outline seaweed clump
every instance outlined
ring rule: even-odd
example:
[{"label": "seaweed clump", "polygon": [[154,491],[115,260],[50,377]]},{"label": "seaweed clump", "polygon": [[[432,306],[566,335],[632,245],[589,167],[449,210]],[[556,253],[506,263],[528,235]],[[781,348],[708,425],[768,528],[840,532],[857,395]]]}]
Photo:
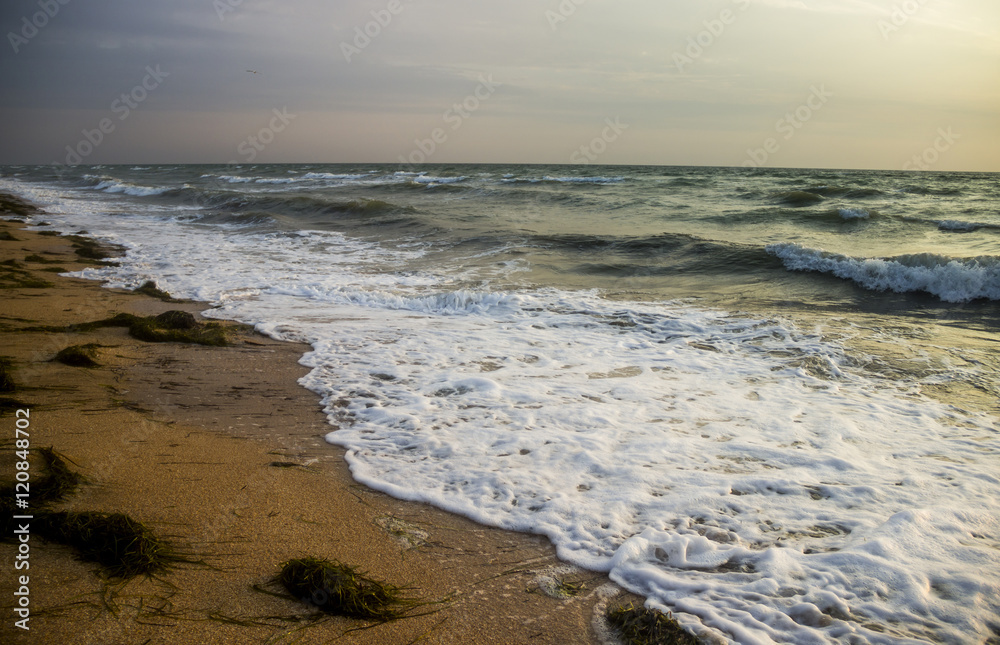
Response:
[{"label": "seaweed clump", "polygon": [[[41,469],[42,476],[31,482],[31,503],[42,506],[63,500],[75,491],[83,477],[70,469],[63,458],[50,447],[44,447],[35,450],[42,458],[44,463]],[[0,523],[3,527],[0,539],[7,538],[13,535],[13,515],[24,512],[15,509],[16,490],[15,485],[11,483],[0,488]]]},{"label": "seaweed clump", "polygon": [[0,212],[21,217],[26,217],[37,213],[38,209],[32,205],[10,194],[4,193],[0,193]]},{"label": "seaweed clump", "polygon": [[75,548],[82,559],[100,564],[109,577],[127,579],[140,575],[149,575],[167,568],[170,564],[184,560],[171,552],[168,546],[145,525],[122,513],[87,512],[63,512],[47,513],[35,519],[39,533],[48,540],[61,543]]},{"label": "seaweed clump", "polygon": [[166,302],[178,302],[178,300],[170,296],[169,293],[158,288],[157,284],[153,281],[150,280],[145,282],[134,290],[134,292],[139,293],[162,300]]},{"label": "seaweed clump", "polygon": [[44,462],[42,478],[36,481],[32,491],[32,500],[37,503],[45,504],[61,501],[74,492],[83,479],[81,475],[71,470],[64,459],[52,447],[43,447],[36,450]]},{"label": "seaweed clump", "polygon": [[214,346],[227,346],[228,342],[223,327],[217,323],[200,323],[189,312],[175,311],[167,311],[157,316],[141,317],[130,314],[119,314],[109,319],[76,326],[76,330],[85,331],[101,327],[127,327],[131,336],[137,339],[149,342],[183,342]]},{"label": "seaweed clump", "polygon": [[0,392],[12,392],[16,391],[17,387],[12,375],[13,369],[11,359],[4,357],[0,357]]},{"label": "seaweed clump", "polygon": [[25,403],[17,399],[6,397],[0,397],[0,416],[10,411],[28,407]]},{"label": "seaweed clump", "polygon": [[68,238],[77,255],[81,258],[91,260],[104,260],[113,257],[116,251],[102,245],[94,240],[78,235],[70,235],[66,237]]},{"label": "seaweed clump", "polygon": [[17,238],[8,231],[4,230],[5,231],[0,231],[0,241],[21,241]]},{"label": "seaweed clump", "polygon": [[[31,482],[31,504],[39,507],[33,511],[32,530],[48,541],[63,544],[74,548],[82,559],[98,563],[108,578],[129,579],[139,575],[149,575],[167,568],[172,564],[191,561],[176,553],[147,526],[122,513],[86,512],[51,512],[44,507],[63,500],[75,491],[84,478],[69,468],[65,460],[51,448],[41,448],[34,451],[43,458],[42,476]],[[13,515],[26,511],[15,509],[15,485],[11,483],[0,489],[0,523],[2,527],[1,539],[13,537]]]},{"label": "seaweed clump", "polygon": [[92,343],[83,345],[74,345],[63,349],[58,352],[53,359],[68,366],[91,368],[98,367],[101,365],[95,360],[97,344]]},{"label": "seaweed clump", "polygon": [[626,645],[700,645],[699,639],[687,631],[670,615],[644,607],[637,607],[632,603],[609,609],[606,615],[608,622],[617,629]]},{"label": "seaweed clump", "polygon": [[288,560],[281,565],[281,570],[276,578],[292,596],[310,604],[329,614],[386,622],[404,617],[414,608],[423,603],[404,595],[405,589],[369,578],[352,567],[336,561],[312,557]]},{"label": "seaweed clump", "polygon": [[31,273],[13,264],[5,263],[0,271],[0,288],[47,288],[55,285],[48,281],[33,277]]},{"label": "seaweed clump", "polygon": [[23,261],[35,263],[50,264],[57,263],[59,260],[51,260],[44,257],[38,254],[30,254],[25,257]]}]

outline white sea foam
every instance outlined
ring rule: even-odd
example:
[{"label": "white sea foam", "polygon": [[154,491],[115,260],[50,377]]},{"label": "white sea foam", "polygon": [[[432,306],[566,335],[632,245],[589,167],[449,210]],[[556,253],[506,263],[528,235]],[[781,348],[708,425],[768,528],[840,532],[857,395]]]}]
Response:
[{"label": "white sea foam", "polygon": [[947,302],[966,302],[981,298],[1000,301],[1000,259],[994,256],[965,259],[955,259],[929,254],[910,255],[891,258],[857,258],[804,247],[791,243],[780,243],[767,246],[766,251],[781,259],[787,269],[798,271],[818,271],[854,281],[865,288],[877,291],[892,291],[901,293],[921,291],[929,293]]},{"label": "white sea foam", "polygon": [[974,231],[992,226],[982,223],[970,222],[959,220],[944,220],[938,222],[938,228],[942,230],[968,232]]},{"label": "white sea foam", "polygon": [[79,274],[129,287],[151,277],[174,295],[205,299],[221,305],[208,314],[256,323],[267,334],[313,343],[303,384],[320,394],[337,429],[327,439],[343,447],[358,480],[402,498],[426,501],[486,523],[548,535],[566,561],[609,573],[613,579],[674,612],[685,623],[740,643],[982,643],[1000,606],[1000,483],[995,420],[963,413],[920,397],[912,384],[875,378],[855,368],[843,347],[779,321],[750,319],[687,306],[606,301],[593,293],[551,289],[504,292],[458,289],[444,267],[439,274],[386,271],[419,251],[391,250],[334,233],[304,232],[299,235],[247,235],[186,225],[152,216],[115,217],[52,194],[33,196],[51,205],[45,220],[68,229],[85,228],[129,247],[124,263]]},{"label": "white sea foam", "polygon": [[350,174],[327,173],[323,172],[309,172],[302,175],[302,179],[313,180],[318,180],[322,179],[331,180],[356,180],[370,178],[371,173],[363,174],[354,173]]},{"label": "white sea foam", "polygon": [[84,177],[93,180],[100,179],[99,183],[93,186],[92,190],[103,191],[109,193],[122,193],[134,196],[150,196],[162,194],[172,189],[170,186],[142,186],[127,182],[104,177],[98,177],[88,175]]},{"label": "white sea foam", "polygon": [[464,176],[452,177],[442,177],[422,175],[412,178],[412,181],[418,183],[431,185],[436,184],[445,184],[460,183],[468,178]]},{"label": "white sea foam", "polygon": [[542,179],[545,181],[551,181],[565,183],[590,183],[601,184],[620,183],[625,181],[625,177],[591,177],[587,176],[577,177],[551,177],[547,176]]},{"label": "white sea foam", "polygon": [[841,217],[846,220],[865,219],[869,219],[871,216],[870,212],[864,209],[858,208],[841,208],[838,212]]}]

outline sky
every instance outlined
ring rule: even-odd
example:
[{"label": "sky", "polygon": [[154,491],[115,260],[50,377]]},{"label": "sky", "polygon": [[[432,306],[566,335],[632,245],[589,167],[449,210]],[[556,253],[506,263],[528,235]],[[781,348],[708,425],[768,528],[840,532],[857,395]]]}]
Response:
[{"label": "sky", "polygon": [[555,0],[219,0],[4,0],[0,9],[0,163],[403,163],[574,163],[896,169],[1000,172],[1000,3],[992,0]]}]

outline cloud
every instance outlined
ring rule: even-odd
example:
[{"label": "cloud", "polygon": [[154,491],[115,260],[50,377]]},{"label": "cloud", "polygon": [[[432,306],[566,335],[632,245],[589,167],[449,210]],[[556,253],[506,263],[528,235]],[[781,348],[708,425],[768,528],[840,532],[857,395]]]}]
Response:
[{"label": "cloud", "polygon": [[[995,139],[998,129],[981,116],[1000,109],[994,74],[1000,66],[1000,8],[983,0],[928,0],[887,40],[878,25],[893,15],[894,0],[719,0],[703,3],[662,0],[562,2],[555,0],[511,0],[505,3],[472,3],[455,0],[400,0],[401,9],[388,16],[389,0],[298,1],[254,0],[173,0],[167,4],[108,0],[100,3],[70,2],[16,54],[10,48],[0,60],[1,110],[25,120],[16,127],[51,141],[53,132],[77,132],[142,79],[144,66],[160,65],[171,77],[146,101],[131,128],[155,127],[155,122],[200,122],[187,142],[193,156],[205,155],[205,140],[219,141],[220,154],[229,154],[226,141],[242,139],[256,116],[282,106],[315,116],[303,120],[332,138],[336,132],[356,152],[381,131],[387,140],[369,149],[403,150],[452,104],[472,92],[479,74],[492,74],[504,87],[464,130],[479,141],[531,141],[530,162],[542,140],[558,150],[604,119],[620,115],[637,123],[615,150],[642,160],[684,163],[683,151],[662,155],[667,140],[701,134],[700,160],[715,155],[721,164],[740,150],[733,132],[752,142],[814,83],[826,83],[838,93],[826,125],[853,142],[860,164],[882,151],[875,132],[894,142],[922,136],[922,122],[933,128],[965,119],[980,134],[965,141]],[[12,31],[38,7],[35,0],[9,0],[0,7],[0,26]],[[152,137],[136,134],[134,154],[149,154]],[[460,135],[449,141],[453,150],[466,150]],[[689,56],[691,63],[677,66],[676,55]],[[180,134],[169,150],[184,149]],[[208,124],[223,131],[206,138]],[[124,143],[105,148],[129,152]],[[9,117],[0,126],[15,130]]]}]

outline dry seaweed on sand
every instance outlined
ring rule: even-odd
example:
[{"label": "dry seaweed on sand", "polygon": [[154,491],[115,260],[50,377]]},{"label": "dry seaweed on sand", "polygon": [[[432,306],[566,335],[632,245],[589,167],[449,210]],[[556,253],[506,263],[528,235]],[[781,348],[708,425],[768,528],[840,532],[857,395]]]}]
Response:
[{"label": "dry seaweed on sand", "polygon": [[[38,471],[42,474],[30,481],[30,502],[33,508],[43,507],[50,503],[61,501],[74,492],[83,478],[71,470],[64,459],[50,447],[42,447],[33,451],[42,457],[44,463]],[[0,540],[13,538],[13,515],[25,512],[14,508],[17,491],[13,482],[0,488]]]},{"label": "dry seaweed on sand", "polygon": [[177,554],[147,526],[125,514],[96,512],[55,512],[36,516],[33,526],[44,539],[73,547],[82,559],[98,563],[108,578],[127,579],[142,575],[150,575],[164,570],[177,563],[191,561]]},{"label": "dry seaweed on sand", "polygon": [[11,359],[4,357],[0,357],[0,392],[4,392],[7,393],[16,391],[17,387],[12,374],[13,368]]},{"label": "dry seaweed on sand", "polygon": [[29,405],[21,400],[9,397],[0,397],[0,416],[1,416],[10,411],[21,409],[29,407]]},{"label": "dry seaweed on sand", "polygon": [[41,470],[43,474],[40,479],[36,479],[31,490],[31,498],[33,503],[45,504],[60,501],[72,494],[83,480],[82,476],[70,469],[64,458],[51,447],[41,447],[36,452],[44,459],[44,464]]},{"label": "dry seaweed on sand", "polygon": [[97,344],[91,343],[90,344],[69,346],[59,351],[53,359],[68,366],[92,368],[101,366],[95,359]]},{"label": "dry seaweed on sand", "polygon": [[51,264],[58,263],[60,260],[46,258],[38,254],[32,254],[25,256],[24,261],[27,262],[45,264]]},{"label": "dry seaweed on sand", "polygon": [[55,285],[50,282],[33,276],[30,272],[10,264],[5,264],[0,267],[0,288],[10,289],[25,288],[33,289],[36,288],[47,288]]},{"label": "dry seaweed on sand", "polygon": [[281,564],[281,571],[271,582],[280,583],[291,596],[309,604],[328,614],[385,622],[406,617],[417,607],[433,604],[406,596],[407,589],[373,579],[354,568],[338,561],[311,557],[288,560]]},{"label": "dry seaweed on sand", "polygon": [[701,640],[685,630],[672,616],[643,606],[637,607],[632,603],[609,608],[606,615],[607,620],[619,633],[626,645],[700,645]]}]

